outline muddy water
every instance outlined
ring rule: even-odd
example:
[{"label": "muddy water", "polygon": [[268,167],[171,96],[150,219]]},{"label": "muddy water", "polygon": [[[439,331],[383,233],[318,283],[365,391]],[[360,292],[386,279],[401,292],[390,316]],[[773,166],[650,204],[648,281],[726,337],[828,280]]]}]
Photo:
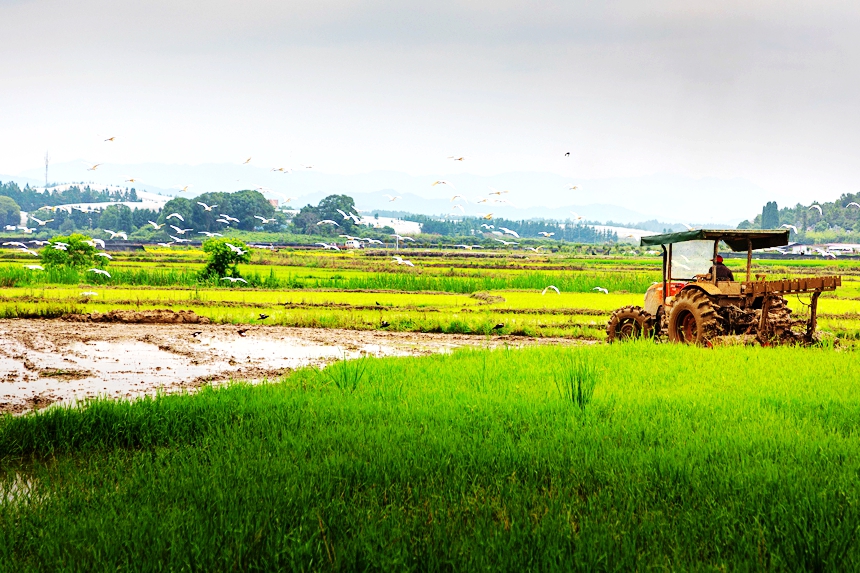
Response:
[{"label": "muddy water", "polygon": [[0,412],[18,413],[60,402],[68,402],[101,395],[117,398],[130,398],[159,392],[171,392],[234,379],[256,381],[276,378],[298,367],[322,364],[345,357],[351,358],[366,354],[377,356],[401,356],[445,352],[457,347],[507,344],[517,346],[535,342],[529,339],[491,338],[477,336],[351,331],[260,326],[157,324],[75,323],[55,320],[0,320]]}]

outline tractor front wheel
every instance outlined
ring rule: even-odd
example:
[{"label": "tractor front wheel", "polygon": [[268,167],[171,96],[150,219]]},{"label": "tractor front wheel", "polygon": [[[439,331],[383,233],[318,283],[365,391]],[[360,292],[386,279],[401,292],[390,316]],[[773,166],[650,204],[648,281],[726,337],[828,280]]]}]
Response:
[{"label": "tractor front wheel", "polygon": [[670,311],[668,323],[668,334],[671,342],[702,345],[707,345],[712,337],[719,335],[719,328],[718,317],[708,297],[704,292],[697,290],[689,290],[679,293]]},{"label": "tractor front wheel", "polygon": [[621,341],[652,336],[654,325],[654,317],[639,306],[628,306],[619,309],[613,312],[607,326],[607,342]]}]

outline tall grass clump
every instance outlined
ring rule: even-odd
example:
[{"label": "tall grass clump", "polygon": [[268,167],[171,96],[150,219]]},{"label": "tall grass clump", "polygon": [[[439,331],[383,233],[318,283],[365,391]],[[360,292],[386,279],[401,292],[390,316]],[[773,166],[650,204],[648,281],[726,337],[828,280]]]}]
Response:
[{"label": "tall grass clump", "polygon": [[559,366],[554,380],[559,393],[563,400],[577,407],[584,412],[587,406],[592,400],[598,381],[599,371],[594,361],[588,353],[580,350],[574,350],[566,353]]},{"label": "tall grass clump", "polygon": [[325,367],[322,371],[329,380],[340,390],[347,393],[354,393],[360,386],[366,372],[369,358],[365,355],[356,359],[347,359],[345,352],[339,361]]}]

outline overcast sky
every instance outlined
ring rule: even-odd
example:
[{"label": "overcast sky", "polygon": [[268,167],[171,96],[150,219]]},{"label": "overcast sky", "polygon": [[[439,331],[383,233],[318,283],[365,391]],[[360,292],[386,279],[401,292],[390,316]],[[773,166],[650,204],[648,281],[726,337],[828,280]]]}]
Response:
[{"label": "overcast sky", "polygon": [[[54,161],[201,163],[240,163],[251,155],[255,164],[288,167],[307,163],[324,172],[346,174],[382,169],[427,174],[461,171],[489,175],[513,171],[545,171],[585,179],[665,173],[697,177],[745,178],[783,201],[832,199],[841,193],[860,191],[860,2],[729,1],[493,2],[313,1],[92,1],[0,0],[0,173],[14,174],[39,165],[47,148]],[[468,157],[461,165],[445,158],[454,154]]]}]

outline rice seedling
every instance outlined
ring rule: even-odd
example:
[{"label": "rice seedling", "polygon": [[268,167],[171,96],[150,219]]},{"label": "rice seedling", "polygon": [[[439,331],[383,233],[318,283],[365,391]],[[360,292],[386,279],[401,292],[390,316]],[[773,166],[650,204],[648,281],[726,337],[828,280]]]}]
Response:
[{"label": "rice seedling", "polygon": [[560,367],[554,376],[554,380],[559,393],[563,400],[579,408],[580,411],[584,411],[586,407],[592,400],[599,376],[597,367],[586,352],[569,352],[562,358]]}]

